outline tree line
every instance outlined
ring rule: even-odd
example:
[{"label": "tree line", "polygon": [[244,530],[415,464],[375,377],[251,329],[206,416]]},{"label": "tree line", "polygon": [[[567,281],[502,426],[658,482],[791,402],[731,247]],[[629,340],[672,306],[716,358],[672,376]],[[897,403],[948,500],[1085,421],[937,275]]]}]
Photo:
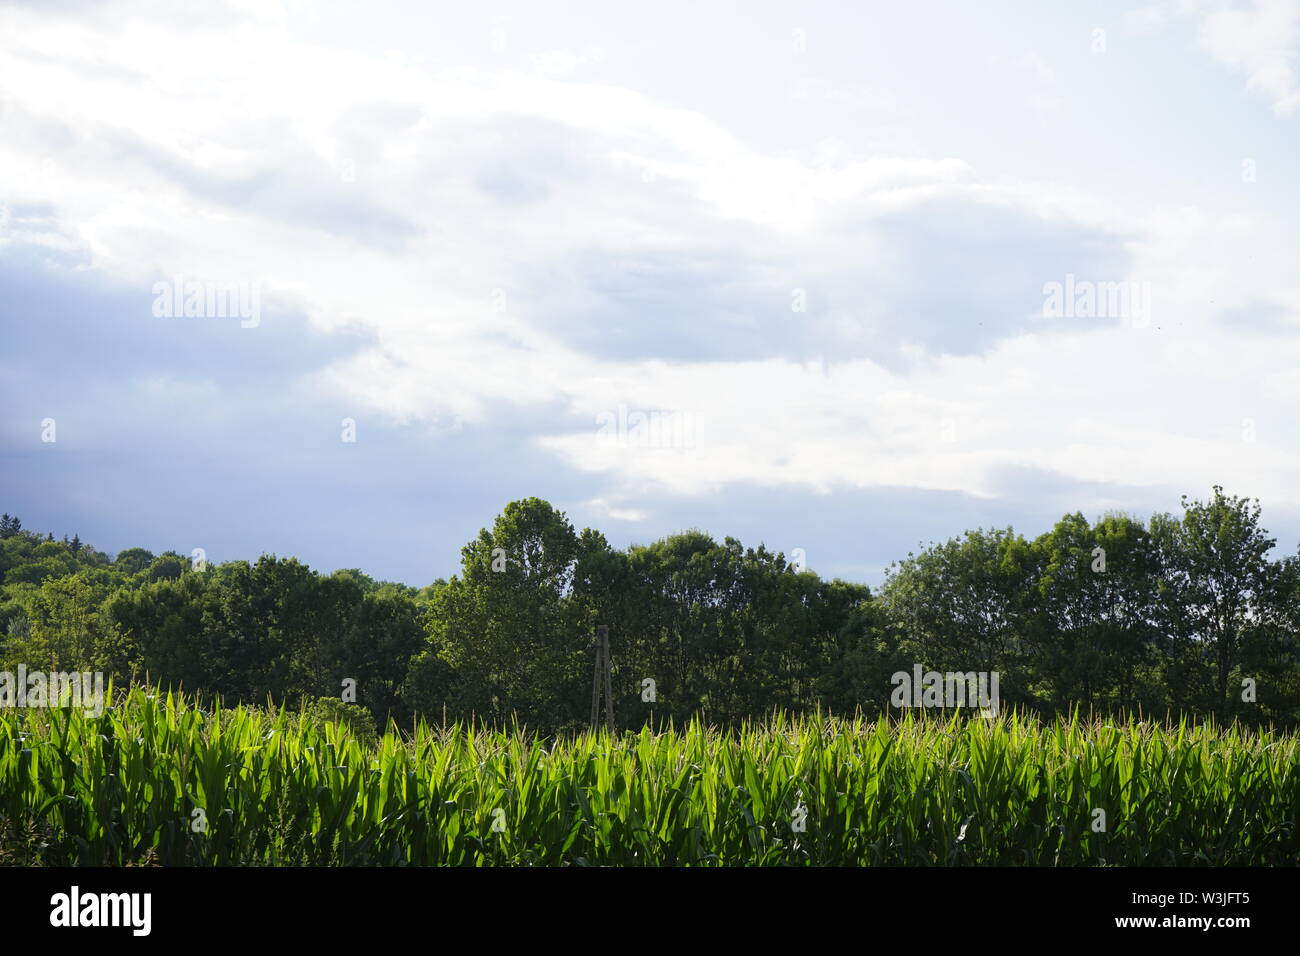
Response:
[{"label": "tree line", "polygon": [[85,544],[32,533],[7,514],[0,521],[0,669],[101,670],[115,678],[220,694],[227,702],[300,704],[340,698],[346,680],[355,687],[356,703],[378,723],[466,718],[560,732],[585,724],[589,716],[593,658],[589,639],[599,623],[610,625],[617,724],[629,728],[699,717],[726,726],[781,710],[875,713],[889,708],[893,674],[914,670],[998,672],[1002,704],[1052,715],[1071,712],[1207,718],[1287,725],[1300,724],[1300,555],[1274,555],[1276,542],[1261,526],[1259,501],[1226,495],[1217,485],[1207,501],[1182,500],[1182,516],[1066,515],[1049,531],[1030,540],[1009,529],[973,530],[914,552],[891,566],[880,589],[820,576],[767,549],[691,531],[619,550],[592,528],[578,532],[563,513],[537,498],[513,502],[461,552],[461,573],[421,588],[375,580],[357,569],[320,574],[292,557],[204,564],[179,553],[128,549],[112,557]]}]

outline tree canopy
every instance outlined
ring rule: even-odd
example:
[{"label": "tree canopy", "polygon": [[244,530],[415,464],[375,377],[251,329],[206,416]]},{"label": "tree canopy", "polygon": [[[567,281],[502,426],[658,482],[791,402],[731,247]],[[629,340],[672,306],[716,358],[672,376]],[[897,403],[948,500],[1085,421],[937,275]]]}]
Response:
[{"label": "tree canopy", "polygon": [[420,588],[375,580],[356,568],[321,574],[293,558],[264,555],[252,562],[198,563],[180,553],[131,548],[110,557],[75,537],[61,541],[23,529],[18,517],[0,516],[0,669],[103,670],[117,678],[202,691],[245,702],[341,700],[361,706],[377,721],[467,718],[559,731],[586,723],[594,662],[590,638],[599,623],[610,625],[617,720],[624,728],[701,718],[725,726],[781,710],[877,711],[889,706],[892,674],[913,670],[999,672],[1003,703],[1051,715],[1070,711],[1185,715],[1292,724],[1300,720],[1300,557],[1276,556],[1257,501],[1229,496],[1217,486],[1207,501],[1182,500],[1182,516],[1068,515],[1033,540],[1008,529],[977,529],[920,550],[891,566],[878,593],[862,584],[822,578],[777,553],[692,529],[620,550],[594,529],[577,530],[562,512],[537,497],[514,502],[462,549],[460,573]]}]

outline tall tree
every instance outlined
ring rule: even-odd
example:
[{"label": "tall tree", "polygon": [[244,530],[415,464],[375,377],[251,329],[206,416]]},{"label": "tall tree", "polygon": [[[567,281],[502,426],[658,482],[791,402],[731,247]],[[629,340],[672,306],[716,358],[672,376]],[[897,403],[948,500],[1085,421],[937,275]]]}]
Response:
[{"label": "tall tree", "polygon": [[1052,709],[1059,712],[1078,705],[1086,709],[1160,709],[1166,702],[1159,677],[1158,582],[1159,560],[1149,534],[1141,523],[1124,515],[1108,515],[1092,526],[1078,513],[1064,517],[1052,530],[1035,541],[1033,546],[1041,552],[1040,575],[1037,581],[1038,613],[1033,626],[1035,687]]},{"label": "tall tree", "polygon": [[1222,715],[1234,710],[1239,696],[1231,692],[1230,682],[1245,642],[1259,638],[1266,632],[1276,634],[1285,624],[1284,568],[1267,557],[1276,543],[1259,524],[1261,510],[1258,500],[1225,495],[1221,486],[1215,486],[1210,501],[1191,501],[1183,495],[1181,522],[1164,517],[1153,521],[1153,535],[1165,554],[1165,617],[1182,650],[1208,663],[1213,678],[1208,702]]},{"label": "tall tree", "polygon": [[[579,554],[579,540],[567,518],[542,499],[533,498],[509,503],[492,527],[462,549],[462,571],[434,595],[427,617],[431,653],[453,669],[457,677],[448,702],[453,713],[503,720],[513,716],[530,725],[554,727],[574,724],[582,718],[581,687],[584,675],[585,635],[575,632],[575,622],[565,599],[570,594]],[[421,684],[418,672],[412,683]]]},{"label": "tall tree", "polygon": [[1001,698],[1008,704],[1032,702],[1029,686],[1028,624],[1037,606],[1038,597],[1033,586],[1038,577],[1041,555],[1010,529],[989,531],[977,530],[920,552],[890,567],[881,597],[898,647],[911,653],[913,662],[939,671],[968,672],[972,671],[999,672]]}]

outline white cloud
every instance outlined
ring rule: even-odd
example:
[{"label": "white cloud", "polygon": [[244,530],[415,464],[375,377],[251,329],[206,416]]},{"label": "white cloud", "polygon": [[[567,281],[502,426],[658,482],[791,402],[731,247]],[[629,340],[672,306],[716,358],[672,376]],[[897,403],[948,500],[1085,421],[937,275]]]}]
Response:
[{"label": "white cloud", "polygon": [[1192,17],[1196,20],[1197,44],[1219,62],[1246,76],[1248,89],[1259,91],[1270,99],[1275,113],[1290,116],[1300,105],[1300,76],[1297,71],[1300,60],[1300,0],[1253,0],[1248,5],[1202,0],[1166,0],[1162,2],[1131,10],[1125,16],[1126,23],[1137,33],[1151,33],[1161,28],[1173,17]]},{"label": "white cloud", "polygon": [[1221,10],[1209,14],[1201,24],[1199,38],[1201,45],[1219,61],[1247,75],[1249,88],[1259,90],[1272,99],[1274,110],[1280,114],[1292,114],[1300,104],[1300,85],[1297,81],[1296,63],[1300,58],[1300,3],[1295,0],[1257,0],[1249,10]]},{"label": "white cloud", "polygon": [[[429,422],[446,429],[526,424],[537,445],[606,483],[591,505],[618,520],[641,520],[638,497],[651,488],[702,496],[739,484],[817,489],[907,486],[1000,496],[1009,470],[1028,467],[1105,485],[1198,487],[1221,480],[1294,501],[1300,446],[1265,410],[1300,397],[1296,341],[1247,339],[1212,322],[1219,310],[1287,299],[1274,280],[1288,247],[1260,257],[1224,249],[1224,237],[1256,235],[1268,225],[1203,209],[1133,209],[1058,183],[995,177],[956,157],[862,155],[836,137],[799,152],[761,150],[706,116],[615,85],[553,80],[580,64],[583,54],[540,53],[535,72],[429,71],[399,59],[323,50],[295,39],[284,22],[210,26],[181,40],[166,21],[57,23],[29,10],[0,11],[0,58],[11,134],[0,145],[14,236],[19,204],[53,203],[60,226],[104,270],[147,287],[156,275],[256,276],[327,329],[361,322],[379,341],[308,383],[402,422]],[[1034,320],[1040,300],[1014,294],[1017,267],[1028,290],[1063,276],[1034,258],[1055,241],[1068,256],[1098,249],[1128,270],[1091,279],[1151,281],[1159,316],[1151,329]],[[1294,8],[1270,2],[1250,14],[1213,13],[1204,23],[1206,47],[1290,110],[1295,94],[1288,64]],[[696,414],[702,430],[694,443],[601,442],[596,418],[622,407]],[[1031,54],[1014,65],[1046,85],[1057,81],[1047,62]],[[1259,440],[1242,444],[1241,419],[1259,418]],[[793,290],[808,292],[808,312],[791,311]],[[713,355],[696,354],[712,340],[727,343]],[[838,88],[812,85],[806,94],[832,96]]]}]

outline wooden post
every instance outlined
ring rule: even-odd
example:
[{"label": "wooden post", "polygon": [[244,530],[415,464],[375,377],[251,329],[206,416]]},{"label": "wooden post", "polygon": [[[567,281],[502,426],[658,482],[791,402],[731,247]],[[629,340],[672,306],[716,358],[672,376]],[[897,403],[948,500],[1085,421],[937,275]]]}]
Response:
[{"label": "wooden post", "polygon": [[609,640],[608,626],[602,625],[598,629],[604,653],[604,673],[606,713],[610,732],[614,732],[614,699],[612,689],[612,665]]},{"label": "wooden post", "polygon": [[599,625],[595,642],[596,657],[593,678],[593,690],[591,716],[591,726],[594,731],[599,725],[602,697],[604,701],[604,706],[607,726],[612,733],[614,726],[614,709],[608,625]]},{"label": "wooden post", "polygon": [[592,695],[590,725],[593,731],[597,728],[597,724],[602,686],[601,672],[602,656],[602,643],[598,635],[591,643],[595,650],[595,663],[593,675],[593,688]]}]

